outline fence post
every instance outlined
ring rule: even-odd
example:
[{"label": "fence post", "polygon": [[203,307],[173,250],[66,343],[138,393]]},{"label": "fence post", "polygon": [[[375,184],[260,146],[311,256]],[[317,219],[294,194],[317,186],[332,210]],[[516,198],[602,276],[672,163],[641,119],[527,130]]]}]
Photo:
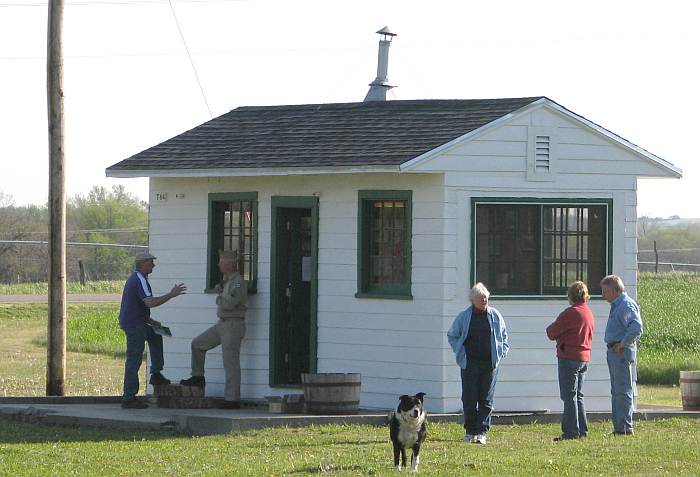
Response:
[{"label": "fence post", "polygon": [[658,270],[659,260],[658,256],[657,243],[655,239],[653,243],[653,244],[655,256],[655,274],[658,274]]},{"label": "fence post", "polygon": [[79,259],[78,263],[79,267],[79,271],[80,277],[79,275],[80,284],[83,286],[87,285],[86,284],[86,275],[83,261]]}]

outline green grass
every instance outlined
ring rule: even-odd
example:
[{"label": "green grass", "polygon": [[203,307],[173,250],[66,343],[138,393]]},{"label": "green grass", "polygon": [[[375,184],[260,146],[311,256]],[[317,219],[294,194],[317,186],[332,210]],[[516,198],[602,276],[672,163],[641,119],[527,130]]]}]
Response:
[{"label": "green grass", "polygon": [[644,323],[644,333],[640,340],[638,359],[638,382],[644,384],[678,384],[679,370],[700,370],[700,274],[680,273],[672,273],[655,275],[651,273],[640,273],[638,296]]},{"label": "green grass", "polygon": [[638,396],[638,400],[640,404],[648,404],[670,406],[682,406],[680,389],[678,384],[674,385],[661,385],[637,384]]},{"label": "green grass", "polygon": [[[88,282],[83,286],[78,282],[67,282],[67,294],[118,294],[122,292],[124,284],[123,280],[119,281],[94,281]],[[48,284],[45,282],[34,283],[0,284],[0,295],[11,295],[28,294],[32,295],[36,294],[40,295],[44,295],[48,293]]]},{"label": "green grass", "polygon": [[[336,476],[394,476],[391,447],[386,428],[365,426],[315,426],[301,429],[291,428],[266,429],[219,436],[189,437],[159,431],[97,430],[50,427],[4,421],[0,427],[0,455],[4,475],[28,476],[108,475],[113,476],[148,475],[251,476],[304,476],[324,474]],[[635,437],[610,437],[611,423],[594,423],[588,439],[558,443],[550,441],[559,431],[559,425],[493,426],[487,447],[464,443],[462,426],[455,424],[429,424],[428,437],[421,453],[420,475],[432,476],[485,475],[508,476],[556,475],[567,476],[592,475],[700,475],[700,460],[697,453],[697,436],[700,426],[697,420],[673,419],[664,421],[637,422]]]},{"label": "green grass", "polygon": [[[67,304],[67,349],[74,352],[91,353],[120,358],[125,356],[126,341],[123,333],[118,326],[119,305],[112,303],[99,304],[85,303]],[[34,303],[24,304],[9,304],[0,305],[0,321],[21,321],[28,325],[39,323],[45,325],[47,321],[47,305]],[[32,339],[32,343],[45,347],[47,341],[45,327]]]},{"label": "green grass", "polygon": [[[45,395],[45,379],[47,354],[45,346],[35,344],[37,336],[46,336],[47,313],[45,304],[0,304],[0,396],[38,396]],[[97,354],[89,354],[70,351],[74,342],[69,331],[69,349],[66,359],[66,395],[121,395],[123,369],[123,359]],[[116,319],[116,305],[105,305],[69,304],[68,309],[70,330],[72,319],[84,314],[86,307],[95,307],[107,323],[114,323]],[[146,374],[144,366],[141,374]]]}]

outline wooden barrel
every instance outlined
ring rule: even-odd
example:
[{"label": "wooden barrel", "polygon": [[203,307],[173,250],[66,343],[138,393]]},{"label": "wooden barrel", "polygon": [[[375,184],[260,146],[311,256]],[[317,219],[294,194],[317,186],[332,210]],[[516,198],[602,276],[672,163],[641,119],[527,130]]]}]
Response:
[{"label": "wooden barrel", "polygon": [[321,414],[357,414],[360,400],[361,378],[361,373],[302,373],[302,382],[306,412]]},{"label": "wooden barrel", "polygon": [[691,411],[700,411],[700,371],[680,371],[680,385],[683,409]]}]

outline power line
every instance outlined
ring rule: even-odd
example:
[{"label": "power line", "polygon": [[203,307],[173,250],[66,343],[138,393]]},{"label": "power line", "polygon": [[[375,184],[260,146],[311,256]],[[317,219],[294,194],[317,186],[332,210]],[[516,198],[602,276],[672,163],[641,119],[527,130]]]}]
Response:
[{"label": "power line", "polygon": [[[111,6],[128,5],[151,4],[160,4],[164,5],[169,2],[166,0],[111,0],[107,1],[87,0],[79,1],[66,2],[66,6]],[[179,3],[188,3],[192,4],[203,3],[233,3],[246,2],[249,0],[173,0]],[[15,3],[5,2],[7,3],[0,3],[0,7],[47,7],[48,3],[37,2]]]},{"label": "power line", "polygon": [[[115,228],[93,229],[89,229],[67,230],[67,234],[86,233],[104,232],[115,233],[124,233],[137,232],[148,231],[148,227],[135,227],[133,228]],[[39,235],[43,234],[46,235],[49,231],[26,231],[21,234],[28,235]],[[5,235],[9,235],[9,233],[5,233]]]},{"label": "power line", "polygon": [[[74,242],[66,242],[67,246],[96,248],[117,248],[140,249],[146,249],[149,247],[145,245],[129,244],[110,244],[96,243]],[[9,240],[0,240],[0,244],[30,245],[47,245],[48,241],[31,241]]]},{"label": "power line", "polygon": [[194,63],[181,28],[175,11],[171,0],[168,0],[176,24],[184,45],[186,51],[192,67],[194,72],[195,77],[203,98],[205,104],[211,118],[214,118],[210,108],[207,100],[202,86]]}]

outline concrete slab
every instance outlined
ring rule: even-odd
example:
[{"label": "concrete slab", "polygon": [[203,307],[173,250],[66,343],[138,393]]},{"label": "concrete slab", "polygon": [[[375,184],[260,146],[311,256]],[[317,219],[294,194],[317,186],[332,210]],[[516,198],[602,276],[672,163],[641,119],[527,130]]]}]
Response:
[{"label": "concrete slab", "polygon": [[[275,427],[302,427],[312,425],[339,424],[361,424],[382,426],[387,424],[387,411],[363,411],[359,414],[335,416],[299,414],[276,414],[260,408],[244,408],[240,410],[210,409],[183,409],[159,408],[153,405],[146,409],[122,409],[118,402],[87,402],[71,403],[39,402],[31,403],[26,401],[13,403],[5,402],[0,403],[0,417],[27,422],[84,427],[139,429],[167,429],[194,435],[222,434],[252,429]],[[495,413],[492,421],[494,425],[507,424],[555,423],[560,422],[561,414],[551,412],[517,413]],[[700,419],[700,412],[684,411],[679,408],[670,407],[665,409],[641,410],[634,415],[636,420],[663,419],[673,417],[690,417]],[[462,414],[429,414],[429,422],[462,422]],[[587,413],[589,421],[600,421],[610,419],[610,413]]]}]

